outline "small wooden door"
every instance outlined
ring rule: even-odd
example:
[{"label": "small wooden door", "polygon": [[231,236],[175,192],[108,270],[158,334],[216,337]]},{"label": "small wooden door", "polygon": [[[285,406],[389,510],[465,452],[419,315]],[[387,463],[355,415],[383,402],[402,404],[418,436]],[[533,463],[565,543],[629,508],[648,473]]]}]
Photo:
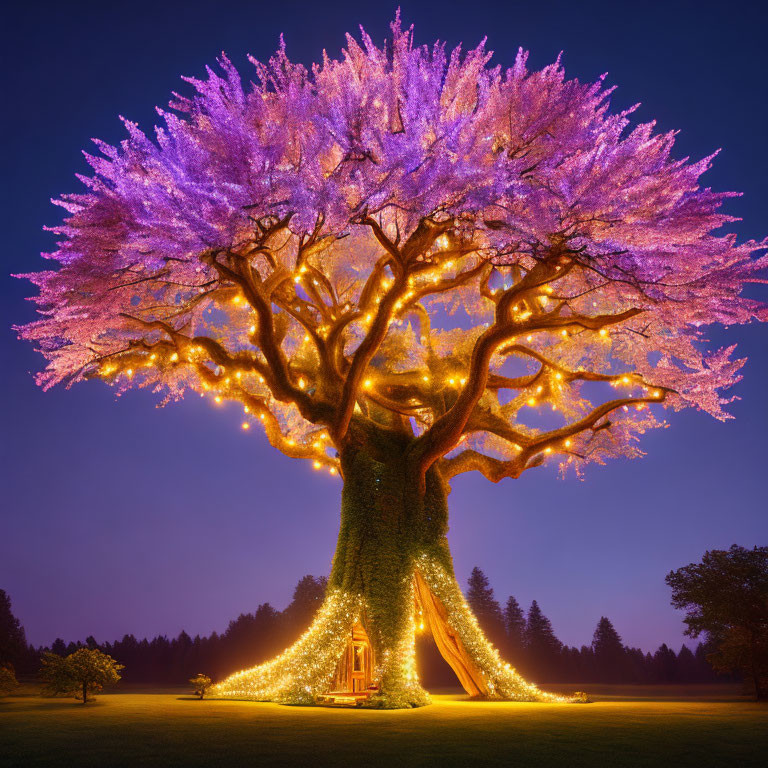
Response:
[{"label": "small wooden door", "polygon": [[339,660],[329,693],[347,693],[364,694],[368,692],[373,683],[373,654],[367,634],[362,624],[357,622],[354,626],[350,635],[344,652]]},{"label": "small wooden door", "polygon": [[368,650],[368,643],[364,641],[353,641],[351,644],[351,670],[352,692],[364,692],[368,686],[368,666],[367,662]]}]

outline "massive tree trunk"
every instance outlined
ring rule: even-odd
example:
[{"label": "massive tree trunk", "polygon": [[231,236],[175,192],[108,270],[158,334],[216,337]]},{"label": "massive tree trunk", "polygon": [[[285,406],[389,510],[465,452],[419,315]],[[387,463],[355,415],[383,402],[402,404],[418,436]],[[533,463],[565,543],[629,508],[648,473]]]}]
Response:
[{"label": "massive tree trunk", "polygon": [[503,699],[540,700],[555,698],[526,683],[487,641],[465,601],[455,578],[446,535],[448,526],[447,486],[435,468],[429,471],[423,496],[410,480],[406,467],[407,439],[387,431],[345,449],[340,457],[343,479],[341,525],[326,599],[311,627],[291,648],[270,662],[231,676],[213,688],[212,695],[296,703],[312,703],[328,690],[354,624],[362,623],[370,641],[376,665],[373,676],[376,687],[364,701],[365,705],[400,709],[429,703],[429,696],[419,683],[414,660],[416,627],[422,625],[431,632],[440,651],[469,695]]}]

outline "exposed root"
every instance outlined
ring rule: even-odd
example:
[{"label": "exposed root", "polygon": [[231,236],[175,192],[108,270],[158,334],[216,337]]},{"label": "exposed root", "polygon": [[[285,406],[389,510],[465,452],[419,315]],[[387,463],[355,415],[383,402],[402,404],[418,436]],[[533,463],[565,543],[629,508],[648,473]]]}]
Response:
[{"label": "exposed root", "polygon": [[472,695],[498,700],[565,702],[571,699],[542,691],[535,685],[526,681],[510,664],[505,662],[486,638],[464,597],[455,578],[450,574],[434,559],[425,554],[417,558],[415,581],[420,601],[431,631],[442,654],[455,671],[463,687]]},{"label": "exposed root", "polygon": [[[425,554],[417,558],[409,601],[412,606],[417,602],[442,654],[456,673],[462,685],[470,695],[495,700],[563,702],[571,699],[544,692],[524,679],[510,664],[503,661],[498,652],[487,640],[453,576],[436,559]],[[289,648],[273,660],[234,674],[212,687],[211,697],[269,701],[286,704],[314,704],[319,696],[328,693],[339,660],[344,652],[353,627],[364,613],[364,598],[338,589],[331,589],[309,629]],[[407,625],[400,628],[392,645],[379,652],[374,675],[379,690],[359,702],[362,706],[391,709],[423,706],[430,703],[429,695],[420,685],[415,667],[415,612],[409,611]]]},{"label": "exposed root", "polygon": [[349,634],[362,609],[362,599],[358,596],[345,593],[340,590],[330,590],[310,627],[296,642],[280,655],[268,662],[234,674],[212,687],[210,696],[214,697],[270,701],[286,704],[314,704],[317,696],[326,692],[331,682],[337,662],[345,648]]}]

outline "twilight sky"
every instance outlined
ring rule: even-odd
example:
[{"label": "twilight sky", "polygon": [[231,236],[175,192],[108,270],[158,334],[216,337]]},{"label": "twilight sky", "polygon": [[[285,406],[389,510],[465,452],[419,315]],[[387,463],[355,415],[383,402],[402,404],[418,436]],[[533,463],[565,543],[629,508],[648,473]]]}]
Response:
[{"label": "twilight sky", "polygon": [[[31,287],[8,274],[46,268],[38,253],[52,249],[53,238],[41,228],[61,219],[49,198],[81,188],[73,173],[87,171],[80,153],[94,136],[116,144],[124,135],[119,113],[149,128],[183,75],[198,75],[224,49],[248,79],[247,52],[266,60],[284,32],[290,57],[310,63],[326,49],[334,56],[360,22],[377,41],[386,35],[396,4],[344,2],[135,2],[129,3],[37,2],[5,12],[6,117],[2,122],[5,266],[0,275],[0,463],[1,501],[0,581],[34,644],[48,644],[55,638],[112,640],[130,631],[136,635],[222,632],[229,620],[267,600],[282,609],[302,574],[328,574],[337,531],[340,481],[272,450],[258,430],[242,433],[236,407],[217,409],[195,397],[161,410],[147,391],[116,398],[112,389],[97,382],[41,393],[30,377],[43,359],[16,338],[9,325],[32,319]],[[513,593],[525,608],[536,598],[564,643],[588,644],[600,615],[609,616],[626,643],[651,651],[663,641],[676,647],[683,641],[681,616],[670,607],[664,574],[701,556],[706,549],[768,544],[765,462],[768,332],[754,325],[711,334],[715,344],[738,342],[748,362],[731,411],[736,419],[723,424],[695,411],[668,415],[671,426],[645,437],[646,459],[591,468],[584,481],[559,479],[554,469],[536,469],[495,486],[474,473],[454,481],[449,538],[462,585],[474,564],[484,568],[501,601]],[[765,78],[768,58],[763,38],[768,12],[751,2],[505,2],[478,0],[443,3],[414,0],[402,3],[404,22],[416,24],[417,42],[475,43],[486,34],[496,62],[511,66],[518,45],[531,50],[531,67],[540,68],[563,51],[567,75],[591,80],[608,70],[615,110],[642,101],[634,120],[657,119],[659,130],[680,129],[675,155],[697,158],[723,147],[704,183],[716,189],[744,191],[725,210],[744,219],[732,227],[744,239],[768,234],[766,207],[768,91]]]}]

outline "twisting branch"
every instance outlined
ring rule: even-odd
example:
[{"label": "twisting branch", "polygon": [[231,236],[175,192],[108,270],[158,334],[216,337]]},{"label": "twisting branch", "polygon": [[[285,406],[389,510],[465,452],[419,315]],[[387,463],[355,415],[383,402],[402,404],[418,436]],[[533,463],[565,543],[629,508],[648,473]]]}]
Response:
[{"label": "twisting branch", "polygon": [[502,345],[520,335],[543,330],[565,329],[575,326],[595,330],[630,319],[640,313],[641,309],[632,309],[613,315],[598,315],[593,317],[582,315],[561,316],[558,311],[530,318],[528,314],[516,316],[514,307],[536,293],[553,278],[559,279],[562,271],[556,262],[541,261],[514,286],[503,294],[497,304],[495,323],[480,336],[472,350],[467,381],[452,407],[433,424],[414,444],[411,450],[414,479],[423,485],[426,472],[433,463],[456,446],[474,409],[488,384],[491,359]]},{"label": "twisting branch", "polygon": [[202,259],[210,265],[223,277],[239,286],[244,296],[256,313],[258,321],[256,330],[260,348],[272,373],[274,387],[273,394],[278,400],[295,403],[302,414],[311,421],[318,421],[321,417],[320,410],[308,395],[292,381],[284,354],[276,338],[272,312],[269,303],[261,293],[254,280],[239,273],[218,261],[215,253],[207,253]]},{"label": "twisting branch", "polygon": [[610,401],[597,407],[589,414],[578,421],[560,428],[530,437],[511,429],[502,427],[498,424],[486,424],[477,426],[510,442],[520,452],[513,458],[505,460],[488,456],[472,449],[464,450],[454,457],[440,459],[440,473],[448,479],[464,472],[476,470],[495,483],[505,478],[517,478],[526,470],[542,464],[546,456],[554,451],[570,453],[570,439],[588,430],[596,431],[608,427],[608,424],[598,425],[599,421],[617,409],[626,406],[641,403],[660,403],[665,399],[666,391],[659,388],[657,396],[641,398],[624,398]]},{"label": "twisting branch", "polygon": [[406,269],[412,262],[418,265],[417,259],[432,247],[436,239],[454,226],[452,220],[436,222],[429,218],[424,218],[400,248],[387,238],[374,219],[366,217],[363,222],[372,227],[374,235],[390,256],[395,267],[395,275],[391,286],[383,296],[367,333],[353,356],[342,390],[333,431],[334,438],[339,444],[345,439],[354,410],[362,379],[368,366],[387,335],[392,317],[402,306],[402,299],[408,292],[408,275]]}]

